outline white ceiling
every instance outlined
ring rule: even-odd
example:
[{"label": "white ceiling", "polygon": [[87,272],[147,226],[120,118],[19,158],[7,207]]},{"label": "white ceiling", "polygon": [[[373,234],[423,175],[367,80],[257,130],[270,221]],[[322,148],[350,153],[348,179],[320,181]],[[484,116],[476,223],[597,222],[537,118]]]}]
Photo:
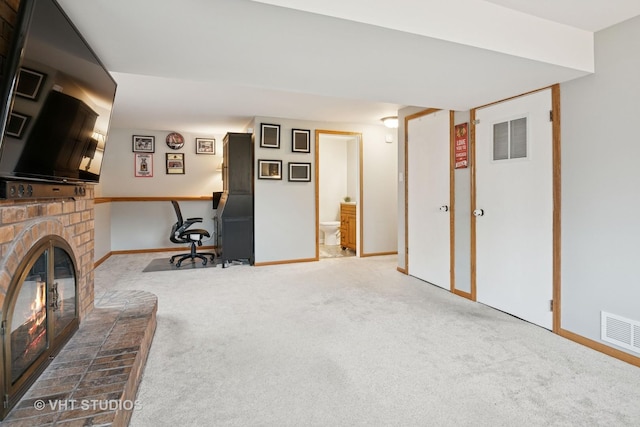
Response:
[{"label": "white ceiling", "polygon": [[640,0],[399,0],[384,2],[377,0],[184,0],[177,2],[150,0],[57,0],[119,83],[111,126],[149,130],[175,130],[200,134],[217,134],[241,130],[255,115],[334,122],[379,124],[379,117],[394,115],[399,108],[409,105],[463,110],[593,72],[593,32],[640,14]]}]

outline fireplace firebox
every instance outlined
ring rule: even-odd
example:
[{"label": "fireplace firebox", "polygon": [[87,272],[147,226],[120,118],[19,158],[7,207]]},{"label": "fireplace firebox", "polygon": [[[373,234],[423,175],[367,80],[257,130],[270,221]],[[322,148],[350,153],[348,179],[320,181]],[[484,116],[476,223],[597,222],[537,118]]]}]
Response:
[{"label": "fireplace firebox", "polygon": [[3,402],[0,412],[0,419],[4,418],[78,328],[78,300],[77,269],[73,251],[67,242],[59,236],[51,235],[41,239],[31,248],[18,267],[10,285],[3,305],[0,329],[2,337],[0,380]]}]

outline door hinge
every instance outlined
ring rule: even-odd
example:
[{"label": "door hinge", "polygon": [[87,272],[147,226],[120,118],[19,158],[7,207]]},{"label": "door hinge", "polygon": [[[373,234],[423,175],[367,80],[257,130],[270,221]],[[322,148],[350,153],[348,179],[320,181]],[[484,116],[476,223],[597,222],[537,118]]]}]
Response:
[{"label": "door hinge", "polygon": [[549,121],[553,122],[553,110],[550,110],[549,113]]},{"label": "door hinge", "polygon": [[554,307],[553,300],[550,300],[549,309],[552,313],[554,309]]},{"label": "door hinge", "polygon": [[5,409],[9,408],[9,394],[5,394],[4,397],[3,404],[3,406]]},{"label": "door hinge", "polygon": [[480,124],[480,120],[478,119],[476,119],[472,121],[473,126],[474,125],[476,125]]},{"label": "door hinge", "polygon": [[6,325],[6,320],[3,320],[0,325],[0,335],[4,336],[5,335]]}]

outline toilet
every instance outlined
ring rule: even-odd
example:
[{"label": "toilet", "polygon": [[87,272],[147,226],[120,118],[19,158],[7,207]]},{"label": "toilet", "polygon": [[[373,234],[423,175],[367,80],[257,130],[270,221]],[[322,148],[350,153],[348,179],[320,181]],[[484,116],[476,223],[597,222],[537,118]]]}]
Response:
[{"label": "toilet", "polygon": [[321,230],[324,235],[324,245],[340,245],[339,237],[340,221],[324,221],[319,223],[320,232]]}]

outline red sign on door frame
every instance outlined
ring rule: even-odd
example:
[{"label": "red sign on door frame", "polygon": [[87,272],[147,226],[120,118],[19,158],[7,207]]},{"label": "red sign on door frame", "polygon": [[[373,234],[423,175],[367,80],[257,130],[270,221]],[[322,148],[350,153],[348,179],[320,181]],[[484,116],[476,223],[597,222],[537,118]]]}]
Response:
[{"label": "red sign on door frame", "polygon": [[454,139],[455,151],[454,149],[455,157],[454,163],[455,165],[455,169],[468,167],[468,123],[462,123],[464,124],[459,124],[454,127],[455,136]]}]

